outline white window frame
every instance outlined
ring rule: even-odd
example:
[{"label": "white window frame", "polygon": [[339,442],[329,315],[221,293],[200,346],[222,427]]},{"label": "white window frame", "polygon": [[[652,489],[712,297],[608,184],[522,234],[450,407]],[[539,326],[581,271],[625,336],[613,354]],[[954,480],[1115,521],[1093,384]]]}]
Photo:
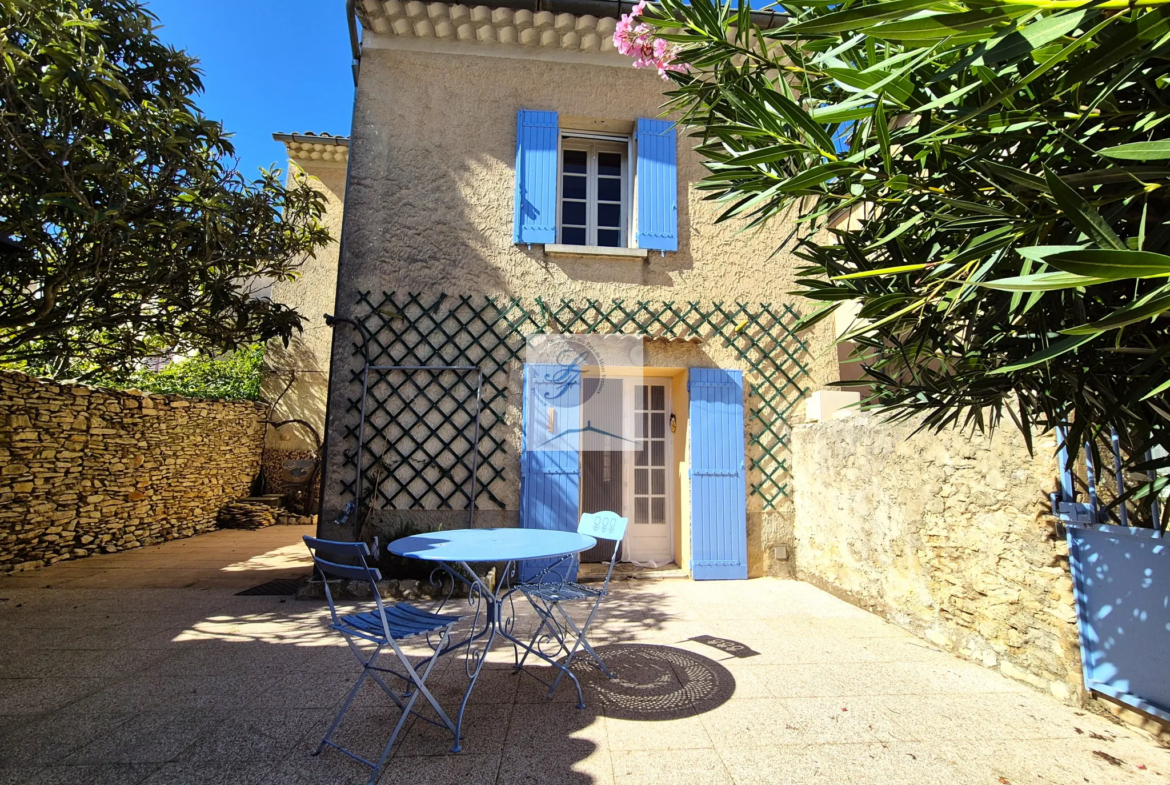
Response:
[{"label": "white window frame", "polygon": [[604,246],[608,248],[636,248],[634,212],[634,152],[632,136],[597,134],[562,130],[559,136],[557,156],[556,230],[557,244],[566,244],[563,235],[562,209],[563,205],[563,163],[565,150],[579,150],[587,152],[586,227],[586,238],[585,247],[598,247],[596,218],[597,206],[597,152],[619,152],[622,156],[621,176],[625,186],[622,190],[620,229],[625,242],[618,246]]}]

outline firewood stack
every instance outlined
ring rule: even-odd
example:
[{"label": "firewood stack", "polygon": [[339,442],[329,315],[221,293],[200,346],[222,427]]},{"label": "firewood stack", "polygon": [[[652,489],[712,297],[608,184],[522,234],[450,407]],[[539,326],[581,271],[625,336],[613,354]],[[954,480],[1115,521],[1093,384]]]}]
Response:
[{"label": "firewood stack", "polygon": [[240,529],[253,530],[275,525],[277,518],[278,508],[254,499],[244,499],[229,503],[220,510],[218,516],[218,524],[220,528]]}]

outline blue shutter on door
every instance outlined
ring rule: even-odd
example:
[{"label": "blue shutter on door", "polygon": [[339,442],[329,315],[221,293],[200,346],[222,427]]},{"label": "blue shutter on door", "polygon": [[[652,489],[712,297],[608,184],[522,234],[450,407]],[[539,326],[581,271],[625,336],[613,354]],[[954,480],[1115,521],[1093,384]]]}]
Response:
[{"label": "blue shutter on door", "polygon": [[745,443],[743,377],[740,371],[692,368],[689,375],[691,456],[690,477],[691,481],[692,575],[695,580],[747,579]]},{"label": "blue shutter on door", "polygon": [[643,249],[675,252],[678,248],[678,205],[676,131],[671,121],[641,118],[637,120],[636,138],[637,148],[636,178],[637,182],[637,246]]},{"label": "blue shutter on door", "polygon": [[[579,517],[580,445],[579,411],[581,396],[580,369],[572,366],[532,364],[524,366],[521,462],[522,467],[520,518],[522,528],[576,531]],[[537,573],[559,560],[547,559],[521,562],[518,572],[522,581],[531,580]],[[552,570],[544,580],[576,580],[576,565],[574,561],[571,570]]]},{"label": "blue shutter on door", "polygon": [[518,113],[515,187],[514,243],[556,243],[556,218],[558,127],[558,113],[548,111],[534,111],[521,109]]}]

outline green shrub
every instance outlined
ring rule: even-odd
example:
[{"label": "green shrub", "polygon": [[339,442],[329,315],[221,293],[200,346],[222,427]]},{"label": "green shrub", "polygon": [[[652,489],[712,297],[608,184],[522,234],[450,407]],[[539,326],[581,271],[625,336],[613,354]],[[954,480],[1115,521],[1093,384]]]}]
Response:
[{"label": "green shrub", "polygon": [[176,362],[158,371],[139,371],[117,387],[138,389],[145,392],[217,400],[259,400],[261,372],[264,345],[255,344],[218,359],[196,357]]}]

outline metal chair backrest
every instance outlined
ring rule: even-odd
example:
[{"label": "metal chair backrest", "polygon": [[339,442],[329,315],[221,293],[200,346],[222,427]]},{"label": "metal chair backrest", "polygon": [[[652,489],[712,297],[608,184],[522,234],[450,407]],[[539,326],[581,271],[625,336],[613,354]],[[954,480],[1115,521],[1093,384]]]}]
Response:
[{"label": "metal chair backrest", "polygon": [[[385,632],[386,638],[390,637],[389,624],[385,616],[383,601],[377,587],[377,582],[383,578],[377,568],[368,566],[367,559],[371,554],[368,545],[364,542],[349,542],[322,540],[305,535],[303,539],[309,549],[317,570],[321,575],[323,586],[334,624],[340,623],[335,604],[329,585],[330,577],[369,583]],[[334,559],[356,562],[356,564],[344,564]]]},{"label": "metal chair backrest", "polygon": [[607,589],[614,568],[618,560],[620,547],[628,526],[628,519],[621,516],[614,512],[604,511],[595,513],[586,513],[582,515],[578,528],[578,533],[613,542],[614,548],[603,586]]},{"label": "metal chair backrest", "polygon": [[578,528],[578,533],[596,538],[619,542],[623,539],[628,523],[628,519],[624,518],[613,512],[583,513]]}]

